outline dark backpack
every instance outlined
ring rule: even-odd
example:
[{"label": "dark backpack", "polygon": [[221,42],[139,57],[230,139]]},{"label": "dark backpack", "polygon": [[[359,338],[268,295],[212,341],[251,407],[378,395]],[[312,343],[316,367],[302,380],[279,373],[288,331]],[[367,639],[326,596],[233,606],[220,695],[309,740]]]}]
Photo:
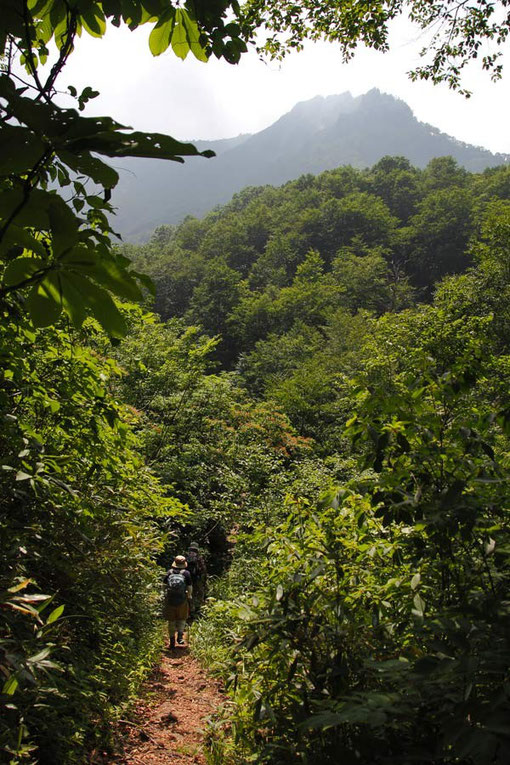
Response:
[{"label": "dark backpack", "polygon": [[166,595],[167,601],[170,605],[177,606],[181,605],[186,601],[187,593],[187,587],[185,578],[183,574],[175,571],[171,571],[168,576],[166,582]]}]

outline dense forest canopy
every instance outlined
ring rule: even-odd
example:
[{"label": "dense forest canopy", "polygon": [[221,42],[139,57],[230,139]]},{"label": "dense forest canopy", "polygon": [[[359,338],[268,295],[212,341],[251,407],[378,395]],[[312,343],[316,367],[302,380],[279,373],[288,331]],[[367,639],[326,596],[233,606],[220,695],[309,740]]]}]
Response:
[{"label": "dense forest canopy", "polygon": [[[203,271],[195,271],[195,290],[204,298],[210,271],[216,275],[217,312],[201,313],[203,323],[222,316],[223,330],[231,340],[220,360],[226,364],[237,339],[236,374],[253,394],[283,410],[310,445],[323,470],[317,483],[317,465],[307,460],[310,480],[298,496],[296,488],[268,515],[245,522],[232,565],[197,637],[203,655],[229,683],[234,704],[225,722],[233,726],[234,746],[226,736],[218,760],[274,762],[419,763],[504,763],[509,755],[507,670],[510,653],[508,638],[508,479],[510,403],[508,398],[509,214],[507,167],[472,177],[442,157],[421,174],[396,157],[364,174],[345,168],[276,189],[249,190],[200,222],[188,220],[174,230],[157,231],[152,244],[141,250],[160,278],[161,296],[171,294],[172,274],[181,281],[178,247],[186,240]],[[215,254],[206,250],[210,226],[225,234],[224,220],[246,233],[253,209],[273,194],[276,225],[260,250],[252,240],[251,263],[224,264],[229,239]],[[356,183],[383,183],[396,170],[412,178],[416,195],[404,223],[376,203],[376,234]],[[321,221],[336,220],[337,251],[326,234],[315,250],[303,244],[301,220],[309,221],[308,204]],[[284,254],[261,284],[249,278],[267,252]],[[288,204],[289,196],[296,203],[295,214],[278,218],[278,202]],[[403,241],[413,241],[414,258],[397,260]],[[166,233],[171,273],[157,257]],[[354,196],[356,215],[346,216],[354,208],[335,204]],[[192,291],[186,316],[198,320]],[[248,563],[254,574],[247,584],[244,576]],[[331,491],[318,498],[317,490],[329,484]],[[430,242],[429,256],[417,246]],[[281,224],[289,238],[283,248]],[[409,234],[416,224],[421,235]]]},{"label": "dense forest canopy", "polygon": [[[502,167],[471,175],[443,156],[420,172],[401,157],[387,157],[366,172],[343,167],[282,186],[247,189],[204,218],[158,229],[145,248],[118,247],[108,216],[117,175],[100,157],[144,156],[176,160],[201,153],[167,136],[129,131],[108,117],[90,118],[83,113],[95,90],[68,88],[76,109],[56,105],[57,81],[80,33],[103,37],[107,24],[150,25],[149,50],[236,62],[261,28],[269,55],[281,55],[310,36],[338,40],[348,54],[358,39],[378,48],[386,47],[386,21],[407,10],[425,27],[442,20],[431,68],[415,73],[458,86],[463,65],[487,38],[500,46],[507,38],[506,0],[496,4],[350,3],[170,2],[162,0],[6,0],[0,19],[0,352],[1,358],[0,419],[0,755],[8,763],[81,763],[96,746],[110,747],[112,730],[162,648],[159,589],[163,564],[194,536],[211,555],[217,585],[194,635],[195,651],[228,683],[229,705],[212,726],[210,759],[217,762],[402,763],[505,765],[510,755],[508,668],[510,655],[508,482],[510,425],[509,298],[510,170]],[[492,55],[481,63],[498,77],[499,65]]]},{"label": "dense forest canopy", "polygon": [[[402,157],[386,157],[366,172],[345,166],[316,176],[304,176],[277,189],[269,186],[247,189],[202,219],[188,218],[176,227],[158,227],[147,246],[124,246],[124,252],[157,283],[155,309],[164,318],[179,316],[221,338],[216,354],[229,369],[240,363],[246,375],[258,354],[263,354],[268,337],[295,335],[299,324],[311,332],[326,324],[339,309],[352,313],[364,309],[380,314],[389,310],[398,310],[430,298],[436,281],[448,274],[464,272],[473,262],[469,244],[490,201],[509,198],[510,169],[502,166],[477,175],[466,172],[447,156],[435,159],[421,172]],[[252,381],[257,386],[270,383],[267,368],[263,381]]]}]

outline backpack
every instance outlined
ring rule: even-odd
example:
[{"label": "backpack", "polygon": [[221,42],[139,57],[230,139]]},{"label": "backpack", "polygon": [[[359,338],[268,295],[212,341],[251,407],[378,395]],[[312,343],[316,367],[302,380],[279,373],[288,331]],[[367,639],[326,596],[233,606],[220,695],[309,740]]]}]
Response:
[{"label": "backpack", "polygon": [[186,601],[187,593],[187,587],[185,578],[181,572],[171,571],[168,576],[166,582],[166,597],[167,601],[170,605],[177,606],[182,604]]},{"label": "backpack", "polygon": [[204,572],[204,568],[203,561],[200,554],[195,550],[190,550],[187,554],[187,570],[190,572],[193,582],[202,577]]}]

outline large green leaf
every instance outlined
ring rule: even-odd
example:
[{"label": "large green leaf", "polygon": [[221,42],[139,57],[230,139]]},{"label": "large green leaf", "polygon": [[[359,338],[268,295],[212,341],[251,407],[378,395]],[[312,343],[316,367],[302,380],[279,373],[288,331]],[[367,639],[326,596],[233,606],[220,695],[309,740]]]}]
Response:
[{"label": "large green leaf", "polygon": [[183,24],[182,13],[181,9],[177,9],[176,14],[176,22],[171,35],[171,44],[173,52],[180,58],[184,60],[190,50],[190,46],[184,25]]},{"label": "large green leaf", "polygon": [[44,154],[47,147],[45,143],[37,136],[28,129],[21,126],[15,126],[5,125],[0,128],[0,175],[7,175],[12,173],[21,174],[26,172],[35,166]]},{"label": "large green leaf", "polygon": [[29,230],[19,227],[12,223],[6,231],[2,239],[0,246],[0,253],[5,252],[15,246],[21,246],[26,250],[35,254],[43,258],[47,257],[48,253],[41,240],[32,235]]},{"label": "large green leaf", "polygon": [[48,213],[51,229],[53,254],[56,256],[69,249],[78,241],[78,228],[80,224],[80,220],[75,216],[70,207],[67,206],[60,197],[55,195],[49,207]]},{"label": "large green leaf", "polygon": [[121,264],[117,263],[113,257],[108,258],[99,258],[95,252],[83,246],[78,246],[65,255],[60,262],[62,268],[69,272],[75,272],[87,277],[107,288],[120,297],[135,301],[141,300],[143,296],[135,280]]},{"label": "large green leaf", "polygon": [[106,188],[113,188],[117,185],[119,178],[118,174],[113,168],[87,152],[79,154],[75,154],[64,149],[59,149],[57,153],[60,159],[75,172],[87,175],[96,183],[100,184]]},{"label": "large green leaf", "polygon": [[113,157],[134,156],[138,157],[157,158],[183,162],[182,156],[198,156],[211,157],[216,155],[211,150],[199,151],[193,144],[181,142],[167,135],[158,133],[144,133],[140,132],[124,133],[109,131],[104,131],[72,141],[72,148],[76,151],[87,150]]},{"label": "large green leaf", "polygon": [[174,30],[176,15],[176,11],[173,7],[169,7],[166,12],[162,15],[150,34],[149,39],[149,47],[153,56],[158,56],[167,50],[170,44]]},{"label": "large green leaf", "polygon": [[86,318],[87,314],[85,302],[85,298],[80,289],[76,286],[73,273],[72,275],[62,271],[59,275],[61,288],[63,308],[76,328],[81,327]]},{"label": "large green leaf", "polygon": [[23,188],[14,188],[0,193],[0,220],[11,220],[19,226],[29,226],[41,230],[49,230],[49,221],[47,210],[54,195],[49,192],[36,189],[32,191],[28,197],[24,193]]},{"label": "large green leaf", "polygon": [[144,298],[136,282],[128,272],[118,266],[115,262],[102,260],[93,268],[88,271],[90,275],[95,281],[104,286],[120,297],[139,302]]},{"label": "large green leaf", "polygon": [[62,283],[62,288],[66,295],[66,299],[73,300],[75,292],[69,291],[69,285],[80,294],[85,308],[96,318],[103,327],[107,333],[113,337],[120,338],[124,337],[127,330],[127,326],[120,312],[108,292],[95,284],[84,276],[76,273],[66,273],[65,279]]},{"label": "large green leaf", "polygon": [[48,261],[44,259],[36,257],[21,257],[9,262],[4,273],[3,281],[6,286],[13,286],[21,284],[32,277],[39,272],[43,273],[48,266]]},{"label": "large green leaf", "polygon": [[24,91],[21,89],[17,90],[12,82],[6,74],[0,76],[0,96],[6,99],[12,112],[16,114],[17,121],[26,125],[40,137],[52,134],[51,124],[56,121],[56,117],[60,112],[48,103],[35,100],[21,95]]},{"label": "large green leaf", "polygon": [[97,3],[93,4],[89,3],[88,6],[84,4],[80,4],[80,19],[83,26],[90,35],[96,37],[102,37],[106,31],[106,20],[101,6]]},{"label": "large green leaf", "polygon": [[148,275],[135,271],[131,271],[131,275],[136,278],[154,297],[156,293],[156,288],[154,283],[152,279]]},{"label": "large green leaf", "polygon": [[[53,234],[64,241],[70,235],[72,230],[76,231],[80,221],[74,215],[63,199],[56,193],[36,188],[26,194],[23,188],[16,188],[0,193],[0,219],[10,220],[20,227],[28,227],[44,231],[53,230]],[[61,232],[57,230],[62,225],[65,230]]]},{"label": "large green leaf", "polygon": [[[180,9],[176,12],[181,15],[179,15],[180,22],[185,32],[188,48],[198,60],[203,61],[205,64],[208,60],[208,57],[204,48],[200,41],[200,33],[196,22],[185,9]],[[173,48],[176,53],[175,48]]]},{"label": "large green leaf", "polygon": [[35,327],[45,327],[55,323],[61,314],[62,308],[62,303],[60,295],[60,286],[58,278],[55,274],[49,274],[42,283],[35,285],[31,290],[26,301],[26,306],[29,312],[30,317]]}]

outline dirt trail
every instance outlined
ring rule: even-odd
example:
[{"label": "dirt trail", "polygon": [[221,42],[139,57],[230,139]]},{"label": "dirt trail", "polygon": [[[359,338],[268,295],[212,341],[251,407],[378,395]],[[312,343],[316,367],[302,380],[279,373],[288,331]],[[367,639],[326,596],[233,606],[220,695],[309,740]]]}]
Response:
[{"label": "dirt trail", "polygon": [[132,721],[122,721],[119,726],[123,734],[119,742],[120,753],[108,761],[113,765],[205,765],[206,760],[203,751],[204,730],[207,718],[216,710],[223,700],[218,684],[213,681],[190,654],[186,647],[165,651],[161,664],[146,684],[142,698],[136,705]]}]

